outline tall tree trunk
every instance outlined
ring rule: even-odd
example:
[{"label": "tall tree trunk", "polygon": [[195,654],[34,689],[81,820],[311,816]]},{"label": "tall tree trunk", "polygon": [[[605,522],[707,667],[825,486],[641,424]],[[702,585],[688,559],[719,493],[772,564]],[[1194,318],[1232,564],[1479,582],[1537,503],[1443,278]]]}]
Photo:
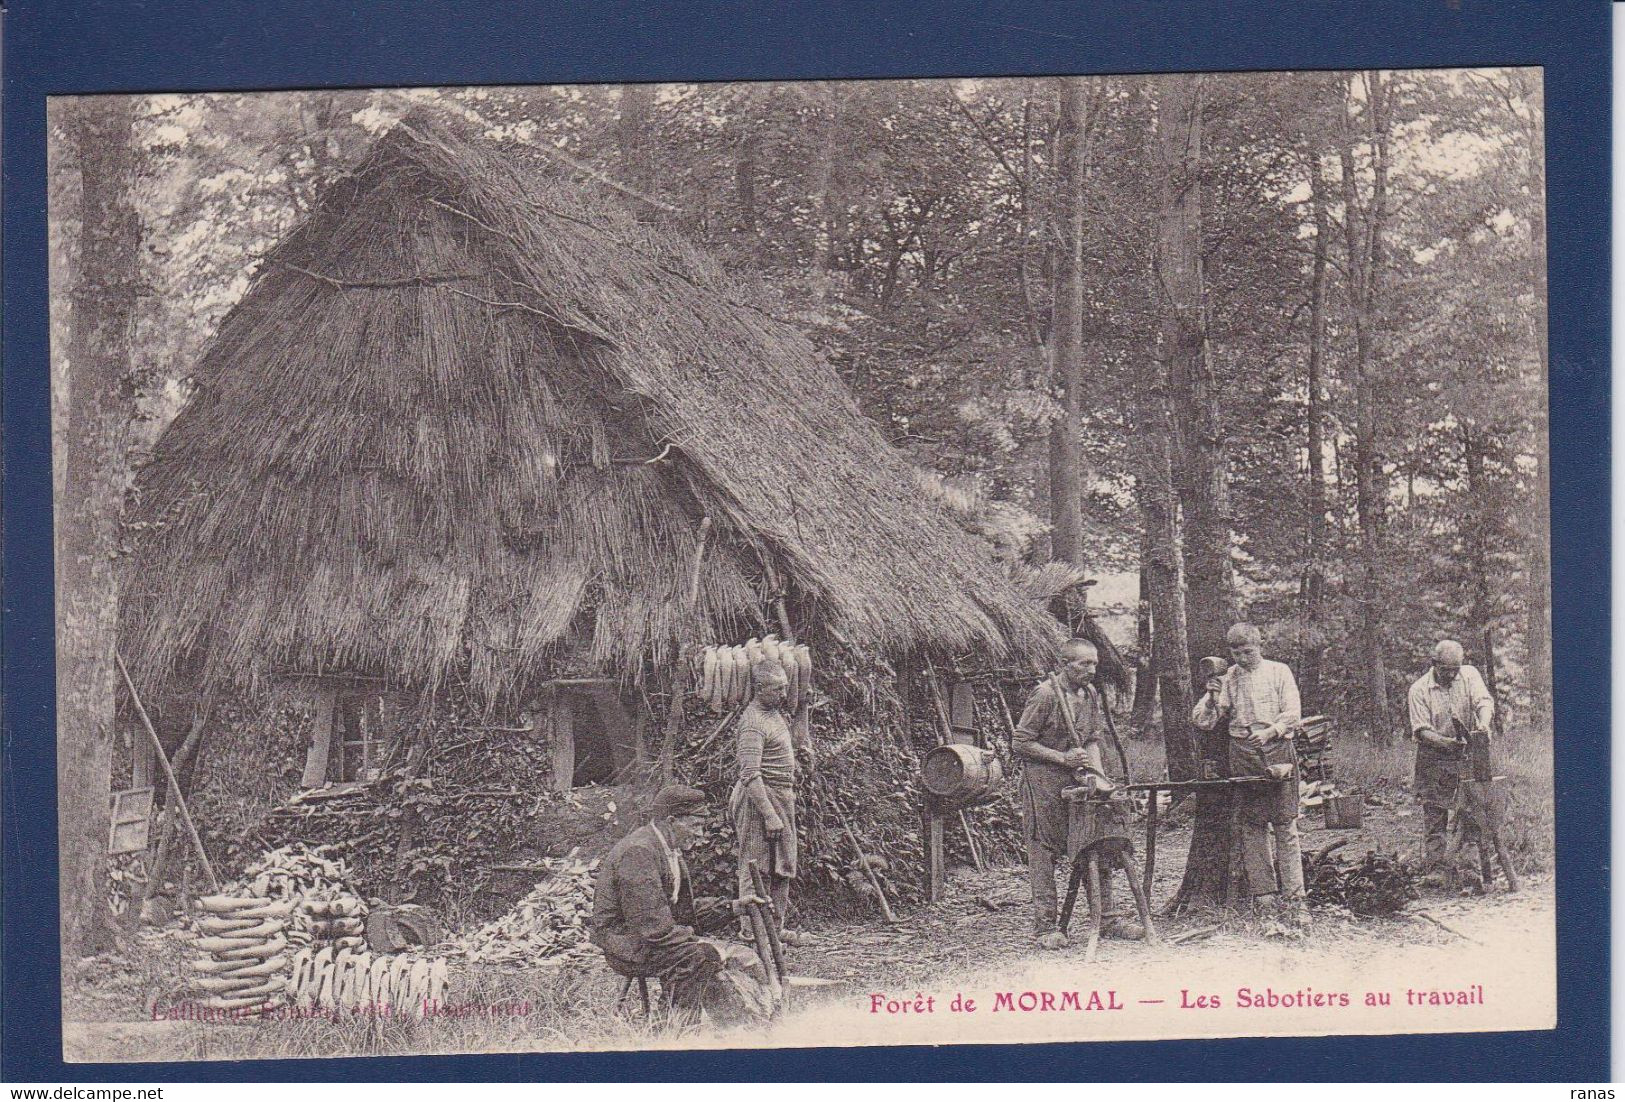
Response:
[{"label": "tall tree trunk", "polygon": [[[1158,696],[1152,618],[1152,597],[1149,573],[1155,552],[1151,527],[1143,527],[1140,544],[1139,593],[1137,620],[1135,692],[1129,728],[1139,737],[1148,737],[1151,731]],[[1141,503],[1142,515],[1146,512],[1143,498]],[[1143,485],[1139,491],[1143,496]]]},{"label": "tall tree trunk", "polygon": [[[1535,482],[1528,538],[1525,609],[1526,668],[1531,704],[1530,727],[1537,732],[1549,729],[1552,697],[1549,431],[1543,402],[1535,406],[1532,444],[1536,459]],[[1538,393],[1545,394],[1549,384],[1548,345],[1547,244],[1544,156],[1544,114],[1534,106],[1541,97],[1538,73],[1531,79],[1520,73],[1525,95],[1532,101],[1527,123],[1527,192],[1535,206],[1530,217],[1531,272],[1537,315],[1535,342],[1539,365]]]},{"label": "tall tree trunk", "polygon": [[1081,564],[1084,560],[1082,541],[1083,468],[1079,436],[1083,382],[1082,343],[1082,257],[1085,189],[1088,173],[1086,84],[1082,78],[1060,79],[1060,138],[1055,223],[1059,238],[1054,277],[1051,337],[1052,381],[1063,412],[1052,424],[1050,439],[1051,558]]},{"label": "tall tree trunk", "polygon": [[1190,661],[1194,665],[1204,654],[1221,653],[1226,630],[1239,618],[1231,552],[1232,537],[1227,459],[1207,334],[1205,286],[1202,259],[1203,220],[1201,183],[1204,77],[1177,74],[1154,78],[1157,95],[1157,149],[1161,189],[1156,246],[1156,283],[1162,328],[1161,347],[1172,398],[1173,425],[1180,445],[1176,471],[1187,569]]},{"label": "tall tree trunk", "polygon": [[1311,713],[1322,710],[1321,683],[1327,635],[1324,619],[1326,540],[1326,500],[1323,410],[1323,375],[1327,325],[1326,306],[1329,222],[1318,154],[1310,162],[1311,200],[1316,231],[1312,265],[1307,380],[1307,467],[1305,568],[1300,596],[1304,624],[1302,648],[1298,657],[1298,676],[1305,710]]},{"label": "tall tree trunk", "polygon": [[812,174],[812,200],[819,219],[819,260],[811,272],[820,301],[830,302],[834,295],[834,274],[840,263],[840,242],[847,236],[844,199],[839,197],[839,179],[835,170],[835,161],[841,152],[840,144],[843,131],[843,91],[839,82],[832,81],[817,85],[825,102],[820,118],[816,160]]},{"label": "tall tree trunk", "polygon": [[60,882],[64,962],[100,945],[107,914],[106,854],[117,681],[114,659],[118,610],[118,581],[115,569],[121,507],[128,474],[127,449],[133,402],[131,367],[132,320],[136,301],[140,223],[129,198],[134,174],[131,100],[113,96],[84,98],[69,104],[82,177],[82,220],[78,275],[72,294],[67,421],[59,438],[68,453],[56,533],[58,763]]},{"label": "tall tree trunk", "polygon": [[[1339,153],[1345,214],[1344,222],[1355,351],[1353,378],[1356,396],[1355,469],[1360,568],[1360,643],[1370,739],[1379,746],[1391,745],[1393,734],[1381,622],[1383,604],[1382,533],[1385,520],[1385,485],[1377,452],[1378,408],[1375,394],[1373,333],[1376,298],[1383,262],[1383,235],[1386,221],[1387,127],[1386,81],[1381,73],[1369,72],[1352,76],[1346,88]],[[1354,161],[1356,145],[1363,143],[1369,152],[1371,181],[1368,198],[1362,200]],[[1365,114],[1366,134],[1356,139],[1350,114],[1357,109]],[[1356,108],[1355,82],[1364,80],[1364,105]]]},{"label": "tall tree trunk", "polygon": [[[1536,733],[1546,729],[1551,721],[1552,665],[1551,640],[1551,574],[1550,551],[1549,449],[1544,414],[1538,417],[1535,433],[1536,460],[1534,513],[1527,552],[1527,577],[1524,622],[1527,654],[1526,665],[1531,707],[1530,726]],[[1546,358],[1544,324],[1541,338],[1543,377]]]},{"label": "tall tree trunk", "polygon": [[[1219,647],[1236,614],[1223,450],[1207,352],[1201,253],[1201,78],[1169,76],[1152,78],[1157,107],[1156,147],[1161,184],[1152,279],[1160,316],[1156,379],[1163,393],[1150,403],[1142,394],[1144,446],[1168,488],[1165,517],[1157,494],[1152,496],[1159,547],[1173,546],[1186,573],[1190,616],[1183,626],[1152,608],[1157,661],[1169,668],[1159,683],[1170,776],[1179,780],[1202,776],[1202,759],[1211,757],[1212,739],[1200,739],[1191,724],[1191,667],[1207,651]],[[1223,903],[1229,885],[1232,803],[1225,793],[1198,796],[1190,853],[1175,906],[1182,908]]]},{"label": "tall tree trunk", "polygon": [[1495,621],[1495,589],[1492,582],[1488,535],[1494,520],[1494,511],[1489,500],[1485,473],[1482,435],[1471,421],[1462,424],[1463,457],[1467,488],[1468,506],[1464,513],[1467,521],[1464,537],[1470,573],[1470,619],[1482,650],[1481,669],[1487,688],[1496,705],[1493,724],[1498,735],[1504,731],[1503,707],[1496,671]]},{"label": "tall tree trunk", "polygon": [[1156,672],[1156,693],[1161,699],[1162,731],[1168,772],[1171,779],[1194,779],[1200,772],[1190,718],[1192,704],[1191,672],[1185,642],[1187,637],[1182,552],[1177,523],[1177,506],[1172,483],[1171,451],[1165,393],[1160,384],[1160,365],[1152,361],[1137,388],[1137,418],[1140,424],[1139,443],[1138,499],[1147,536],[1141,571],[1151,608],[1151,666]]}]

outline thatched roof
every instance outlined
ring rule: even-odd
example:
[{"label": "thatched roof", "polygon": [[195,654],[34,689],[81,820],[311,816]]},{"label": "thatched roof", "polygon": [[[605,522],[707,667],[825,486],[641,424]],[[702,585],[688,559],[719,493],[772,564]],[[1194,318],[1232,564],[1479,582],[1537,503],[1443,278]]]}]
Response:
[{"label": "thatched roof", "polygon": [[[144,678],[161,680],[191,660],[231,676],[269,667],[364,670],[419,685],[459,673],[492,693],[550,671],[627,673],[670,658],[675,639],[732,641],[767,630],[761,615],[776,579],[805,631],[876,652],[978,653],[1000,661],[1035,656],[1055,639],[1056,625],[1011,586],[987,548],[919,494],[907,463],[889,447],[803,337],[763,312],[678,241],[541,184],[509,155],[419,119],[394,128],[272,253],[194,371],[197,394],[166,431],[138,482],[139,515],[156,526],[142,536],[126,605],[125,644]],[[697,532],[703,516],[713,518],[694,607],[688,604]]]}]

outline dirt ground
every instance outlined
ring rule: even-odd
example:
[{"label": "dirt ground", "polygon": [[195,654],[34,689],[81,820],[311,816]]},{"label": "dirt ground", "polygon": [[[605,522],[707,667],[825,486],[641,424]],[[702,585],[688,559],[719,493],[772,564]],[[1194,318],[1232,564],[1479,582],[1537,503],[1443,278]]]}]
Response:
[{"label": "dirt ground", "polygon": [[[889,927],[871,913],[812,929],[809,943],[788,949],[789,971],[822,984],[796,989],[789,1013],[767,1030],[670,1033],[616,1010],[617,983],[602,970],[536,970],[501,983],[453,981],[454,993],[476,998],[524,995],[536,1007],[528,1016],[497,1022],[422,1023],[361,1030],[348,1023],[209,1023],[152,1021],[150,1007],[175,995],[185,945],[176,931],[143,931],[121,955],[81,962],[82,982],[67,1001],[64,1046],[70,1059],[181,1059],[423,1052],[913,1043],[1293,1033],[1534,1028],[1554,1004],[1555,897],[1550,875],[1529,874],[1519,895],[1458,896],[1434,888],[1394,919],[1361,919],[1339,909],[1320,910],[1312,933],[1296,942],[1265,938],[1250,920],[1207,914],[1158,919],[1161,945],[1105,940],[1097,964],[1084,965],[1081,935],[1070,948],[1048,953],[1033,944],[1025,869],[1002,866],[981,871],[955,867],[945,898]],[[1306,853],[1351,836],[1340,854],[1357,859],[1369,849],[1414,850],[1419,823],[1409,800],[1368,803],[1360,832],[1324,831],[1315,812],[1303,818]],[[1244,1008],[1242,993],[1302,991],[1309,993],[1384,990],[1401,1001],[1398,1009]],[[1178,887],[1191,832],[1177,817],[1159,839],[1153,906],[1164,908]],[[1406,1005],[1407,989],[1472,992],[1475,983],[1489,991],[1483,1003],[1444,1012]],[[1043,1013],[1045,991],[1060,1005],[1073,992],[1077,1013]],[[954,996],[977,999],[982,1003],[975,1015],[949,1012]],[[932,1001],[927,1013],[888,1012],[887,1005]],[[1123,1009],[1092,1015],[1084,1009],[1091,995]],[[1032,992],[1036,1012],[1029,1017],[1013,1000]],[[1200,1009],[1185,1006],[1203,995],[1223,1004]],[[1080,936],[1087,920],[1081,903],[1072,930]],[[1012,1004],[988,1014],[1002,992]],[[1117,899],[1129,902],[1119,878]]]}]

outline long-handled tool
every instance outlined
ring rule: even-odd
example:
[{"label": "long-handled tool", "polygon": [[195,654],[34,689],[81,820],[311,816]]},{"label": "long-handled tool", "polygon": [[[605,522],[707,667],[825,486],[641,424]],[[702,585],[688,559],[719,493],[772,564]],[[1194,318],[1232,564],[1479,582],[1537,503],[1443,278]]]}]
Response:
[{"label": "long-handled tool", "polygon": [[767,919],[763,912],[761,899],[754,892],[750,895],[743,897],[739,901],[750,925],[757,954],[762,961],[767,975],[769,990],[776,1015],[783,1002],[783,988],[779,971],[775,966]]},{"label": "long-handled tool", "polygon": [[786,970],[781,936],[782,918],[778,913],[776,904],[773,900],[768,879],[754,859],[747,863],[756,895],[763,901],[762,905],[766,915],[767,937],[771,954],[770,964],[777,974],[781,987],[785,984]]},{"label": "long-handled tool", "polygon": [[212,891],[218,893],[219,883],[200,838],[177,779],[154,726],[147,713],[121,656],[115,653],[115,661],[141,723],[152,744],[155,756],[164,773],[181,820],[191,841]]},{"label": "long-handled tool", "polygon": [[887,899],[880,880],[870,865],[849,824],[843,820],[842,827],[856,854],[858,864],[865,874],[876,894],[886,921],[894,925],[898,920]]}]

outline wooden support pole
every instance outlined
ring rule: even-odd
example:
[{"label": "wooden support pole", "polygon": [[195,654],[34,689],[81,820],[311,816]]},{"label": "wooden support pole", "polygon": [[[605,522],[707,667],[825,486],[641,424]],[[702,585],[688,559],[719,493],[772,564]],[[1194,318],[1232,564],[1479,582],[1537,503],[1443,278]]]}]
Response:
[{"label": "wooden support pole", "polygon": [[675,744],[684,720],[682,660],[680,654],[674,668],[663,734],[659,766],[662,786],[672,783],[675,766]]},{"label": "wooden support pole", "polygon": [[1153,787],[1148,792],[1149,802],[1147,814],[1144,880],[1144,893],[1147,899],[1151,899],[1154,876],[1157,840],[1157,828],[1160,811],[1160,789]]},{"label": "wooden support pole", "polygon": [[137,692],[121,656],[115,653],[115,660],[138,716],[152,744],[156,759],[166,777],[176,808],[196,851],[212,892],[219,892],[219,883],[200,838],[175,775],[156,731]]},{"label": "wooden support pole", "polygon": [[968,843],[974,867],[979,871],[985,871],[986,867],[970,822],[964,809],[960,809],[957,814]]},{"label": "wooden support pole", "polygon": [[[674,642],[675,655],[670,682],[670,692],[659,760],[659,771],[662,785],[671,783],[674,777],[676,740],[684,722],[684,702],[686,674],[683,639],[679,636]],[[704,557],[712,525],[712,518],[708,515],[702,517],[695,539],[695,551],[686,598],[684,612],[690,616],[696,611]]]},{"label": "wooden support pole", "polygon": [[702,518],[696,539],[696,551],[687,596],[687,605],[690,612],[697,606],[704,555],[712,525],[712,518],[707,515]]},{"label": "wooden support pole", "polygon": [[[192,725],[171,762],[171,767],[179,774],[194,757],[200,757],[203,731],[213,713],[215,696],[212,681],[204,691],[200,706],[195,710]],[[163,830],[157,840],[148,867],[148,878],[143,890],[142,905],[152,899],[161,888],[170,850],[176,830],[176,814],[165,814]]]},{"label": "wooden support pole", "polygon": [[550,720],[551,752],[551,763],[553,790],[558,793],[568,792],[572,788],[576,760],[574,730],[574,703],[568,693],[557,691],[549,693],[548,715]]},{"label": "wooden support pole", "polygon": [[894,923],[898,921],[886,897],[882,885],[873,869],[869,865],[865,855],[852,830],[849,823],[843,820],[842,827],[847,838],[853,847],[859,864],[877,895],[883,915],[888,923]]}]

